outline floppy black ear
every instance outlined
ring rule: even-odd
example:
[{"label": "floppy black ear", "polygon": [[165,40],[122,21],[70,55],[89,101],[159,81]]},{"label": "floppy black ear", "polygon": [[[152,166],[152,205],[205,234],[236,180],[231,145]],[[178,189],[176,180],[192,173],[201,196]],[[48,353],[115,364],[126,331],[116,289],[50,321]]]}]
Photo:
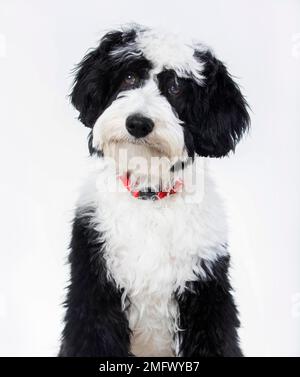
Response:
[{"label": "floppy black ear", "polygon": [[234,151],[236,145],[241,138],[244,132],[248,129],[250,121],[249,115],[247,109],[249,107],[238,86],[233,80],[223,63],[213,56],[210,51],[200,52],[196,50],[195,55],[200,61],[204,62],[204,80],[203,84],[197,86],[193,96],[193,109],[191,109],[194,118],[190,130],[194,139],[194,148],[199,155],[213,157],[221,157],[227,155],[230,151]]},{"label": "floppy black ear", "polygon": [[113,31],[108,33],[102,38],[98,47],[87,54],[77,66],[75,70],[75,77],[72,91],[70,95],[71,101],[74,106],[79,112],[79,120],[87,127],[92,128],[97,119],[103,111],[109,101],[111,95],[112,89],[110,85],[110,74],[113,68],[110,52],[114,49],[128,42],[133,37],[134,31],[123,32],[121,31]]}]

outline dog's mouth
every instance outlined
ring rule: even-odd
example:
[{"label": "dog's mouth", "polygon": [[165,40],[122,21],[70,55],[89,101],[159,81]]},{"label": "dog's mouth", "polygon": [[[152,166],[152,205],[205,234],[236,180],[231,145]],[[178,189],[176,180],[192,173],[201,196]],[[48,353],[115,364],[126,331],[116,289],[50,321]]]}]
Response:
[{"label": "dog's mouth", "polygon": [[129,154],[136,157],[141,156],[149,156],[163,158],[174,159],[175,156],[173,156],[171,151],[167,144],[161,143],[156,143],[151,141],[146,138],[138,139],[131,137],[125,137],[122,139],[114,138],[112,137],[109,141],[102,143],[101,150],[104,156],[113,157],[121,151],[127,152]]},{"label": "dog's mouth", "polygon": [[107,143],[103,143],[102,149],[104,157],[112,158],[116,161],[118,165],[122,165],[122,163],[142,164],[149,165],[155,161],[160,160],[169,161],[170,165],[173,159],[169,151],[161,145],[151,143],[145,139],[141,140],[130,139],[128,140],[111,140]]},{"label": "dog's mouth", "polygon": [[112,139],[102,144],[101,152],[104,157],[113,158],[118,164],[125,159],[129,162],[133,159],[141,163],[143,159],[145,163],[150,164],[158,160],[168,162],[170,166],[170,169],[174,170],[174,165],[176,168],[187,160],[188,156],[186,150],[181,151],[177,154],[173,154],[167,144],[159,143],[153,143],[146,139],[147,138],[141,140],[132,138],[126,139]]}]

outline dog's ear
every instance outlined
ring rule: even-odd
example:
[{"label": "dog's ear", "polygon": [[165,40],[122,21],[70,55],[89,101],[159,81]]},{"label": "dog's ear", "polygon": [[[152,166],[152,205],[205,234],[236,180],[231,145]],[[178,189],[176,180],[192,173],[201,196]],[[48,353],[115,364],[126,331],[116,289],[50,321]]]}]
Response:
[{"label": "dog's ear", "polygon": [[74,106],[79,112],[79,120],[87,127],[92,128],[97,119],[103,111],[109,99],[110,91],[111,89],[109,84],[110,72],[112,69],[112,63],[110,53],[112,49],[127,43],[130,37],[132,37],[132,32],[113,31],[106,34],[101,40],[99,46],[95,49],[89,52],[77,66],[75,70],[75,77],[72,91],[70,95],[71,101]]},{"label": "dog's ear", "polygon": [[213,56],[210,51],[195,51],[195,57],[205,64],[203,74],[204,78],[203,83],[197,84],[197,88],[194,87],[193,102],[193,108],[189,110],[192,114],[193,120],[190,130],[193,136],[195,150],[200,156],[219,157],[227,155],[230,151],[234,151],[236,145],[241,138],[244,132],[248,129],[250,120],[249,115],[247,110],[248,106],[238,86],[231,77],[223,63]]}]

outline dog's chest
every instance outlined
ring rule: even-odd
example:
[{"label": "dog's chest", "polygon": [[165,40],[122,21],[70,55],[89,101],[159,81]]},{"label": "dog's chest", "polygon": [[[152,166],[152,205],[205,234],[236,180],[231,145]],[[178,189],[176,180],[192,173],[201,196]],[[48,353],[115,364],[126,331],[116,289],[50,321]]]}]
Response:
[{"label": "dog's chest", "polygon": [[136,199],[126,198],[126,200],[117,200],[101,207],[101,229],[105,231],[105,255],[109,273],[119,287],[124,289],[124,305],[125,297],[129,299],[130,305],[127,311],[130,327],[133,331],[132,346],[132,352],[137,355],[144,356],[171,356],[173,352],[173,339],[176,332],[178,310],[174,298],[174,294],[177,289],[183,288],[186,281],[195,279],[195,272],[199,255],[199,244],[195,227],[190,227],[190,223],[199,223],[196,212],[179,200],[176,204],[173,198],[166,199],[164,203],[142,202]]},{"label": "dog's chest", "polygon": [[170,295],[188,280],[193,279],[193,270],[195,266],[195,258],[199,257],[199,243],[197,246],[197,233],[195,228],[188,225],[199,221],[195,212],[180,202],[175,205],[168,203],[172,198],[165,199],[166,203],[158,204],[148,201],[142,202],[136,199],[118,200],[113,206],[101,207],[101,227],[104,231],[106,246],[106,258],[108,269],[118,286],[125,289],[127,295],[132,298],[142,294],[140,293],[157,296],[163,296],[167,293]]},{"label": "dog's chest", "polygon": [[169,356],[174,354],[174,339],[177,333],[178,307],[174,298],[175,292],[183,291],[187,281],[197,280],[203,273],[201,266],[201,260],[213,261],[218,252],[217,245],[222,245],[226,240],[226,228],[223,221],[224,217],[218,199],[213,190],[208,190],[202,201],[187,203],[180,194],[161,200],[153,202],[148,200],[144,201],[133,198],[126,192],[118,192],[108,193],[100,189],[97,199],[97,223],[105,245],[104,252],[109,276],[123,292],[123,307],[127,314],[130,327],[133,332],[132,344],[132,352],[137,355],[152,356]]}]

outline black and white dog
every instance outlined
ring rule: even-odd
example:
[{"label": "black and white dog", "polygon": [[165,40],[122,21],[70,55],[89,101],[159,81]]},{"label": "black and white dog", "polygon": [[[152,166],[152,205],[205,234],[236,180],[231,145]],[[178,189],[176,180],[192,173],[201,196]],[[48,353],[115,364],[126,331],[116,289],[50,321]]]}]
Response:
[{"label": "black and white dog", "polygon": [[232,151],[250,124],[246,101],[224,65],[203,45],[186,41],[177,36],[134,25],[106,34],[101,40],[99,46],[87,54],[78,67],[71,96],[72,103],[79,112],[79,120],[90,129],[89,148],[94,160],[95,168],[82,192],[74,219],[70,253],[71,279],[66,302],[66,315],[60,356],[241,356],[237,332],[239,321],[228,275],[227,227],[222,203],[206,168],[208,157],[222,157]]}]

